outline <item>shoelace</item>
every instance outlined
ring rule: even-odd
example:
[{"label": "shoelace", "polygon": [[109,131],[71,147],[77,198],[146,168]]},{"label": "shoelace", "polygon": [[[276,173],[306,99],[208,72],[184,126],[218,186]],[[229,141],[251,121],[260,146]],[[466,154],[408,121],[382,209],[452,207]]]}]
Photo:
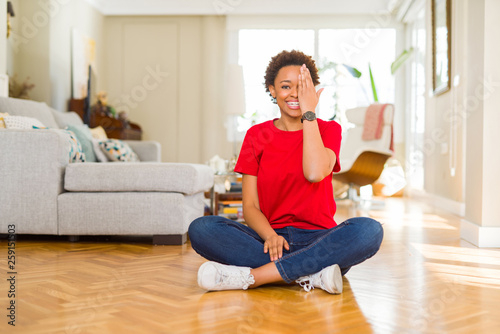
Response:
[{"label": "shoelace", "polygon": [[323,284],[320,273],[316,274],[315,274],[303,277],[304,278],[300,278],[295,282],[297,283],[302,287],[303,287],[306,292],[308,292],[315,288],[315,286],[320,287],[324,290]]},{"label": "shoelace", "polygon": [[245,275],[241,272],[229,272],[231,273],[224,272],[219,272],[220,278],[219,286],[220,285],[225,284],[233,286],[238,286],[242,285],[242,289],[244,290],[248,289],[250,285],[255,283],[255,280],[252,274],[247,276]]},{"label": "shoelace", "polygon": [[305,277],[305,278],[300,279],[296,281],[306,292],[312,291],[310,290],[314,289],[314,286],[313,286],[309,277]]}]

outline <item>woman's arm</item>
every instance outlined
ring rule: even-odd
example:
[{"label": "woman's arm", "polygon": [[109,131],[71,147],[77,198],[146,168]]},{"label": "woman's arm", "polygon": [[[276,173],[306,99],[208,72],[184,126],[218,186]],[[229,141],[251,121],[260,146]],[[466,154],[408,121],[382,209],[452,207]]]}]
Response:
[{"label": "woman's arm", "polygon": [[[336,154],[330,149],[325,147],[321,137],[317,120],[312,121],[304,121],[303,126],[303,169],[304,175],[309,182],[319,182],[331,173],[336,162]],[[299,101],[302,113],[309,111],[315,112],[316,107],[323,89],[316,92],[309,70],[305,65],[302,65],[299,77],[298,89]]]},{"label": "woman's arm", "polygon": [[314,121],[304,121],[303,132],[303,167],[304,175],[309,182],[319,182],[331,173],[336,162],[336,155],[331,149],[325,148],[319,130],[318,123],[315,119]]},{"label": "woman's arm", "polygon": [[244,174],[242,181],[243,209],[244,218],[247,225],[251,228],[265,241],[264,246],[264,253],[269,253],[271,261],[274,261],[282,257],[283,251],[283,247],[289,251],[289,246],[286,240],[282,237],[277,235],[260,209],[257,187],[257,178],[256,176]]}]

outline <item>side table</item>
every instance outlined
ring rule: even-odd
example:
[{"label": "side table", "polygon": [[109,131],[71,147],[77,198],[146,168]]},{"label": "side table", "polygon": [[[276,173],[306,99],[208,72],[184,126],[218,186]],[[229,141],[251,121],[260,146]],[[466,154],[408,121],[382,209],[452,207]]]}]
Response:
[{"label": "side table", "polygon": [[[235,182],[239,179],[240,174],[233,172],[228,172],[230,173],[215,174],[215,178],[214,185],[211,190],[205,193],[205,197],[210,199],[210,214],[215,215],[219,215],[219,205],[221,201],[242,201],[242,191],[236,191],[230,192],[231,184],[231,179]],[[220,183],[224,183],[225,189],[228,192],[217,192],[215,188],[215,184]]]}]

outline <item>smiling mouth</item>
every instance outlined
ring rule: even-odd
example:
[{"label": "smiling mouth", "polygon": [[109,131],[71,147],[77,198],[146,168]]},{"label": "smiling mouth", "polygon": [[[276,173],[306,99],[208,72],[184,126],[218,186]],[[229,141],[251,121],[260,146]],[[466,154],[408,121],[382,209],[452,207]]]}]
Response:
[{"label": "smiling mouth", "polygon": [[291,102],[286,102],[287,105],[292,108],[298,108],[299,106],[299,102],[297,101],[298,102],[293,102],[289,101]]}]

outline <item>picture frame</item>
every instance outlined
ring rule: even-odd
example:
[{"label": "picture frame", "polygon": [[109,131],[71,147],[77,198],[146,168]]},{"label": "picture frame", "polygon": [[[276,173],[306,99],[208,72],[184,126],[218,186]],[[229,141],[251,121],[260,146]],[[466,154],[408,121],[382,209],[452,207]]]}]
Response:
[{"label": "picture frame", "polygon": [[431,0],[432,26],[432,56],[433,78],[433,91],[434,95],[440,95],[450,90],[451,86],[451,0]]}]

